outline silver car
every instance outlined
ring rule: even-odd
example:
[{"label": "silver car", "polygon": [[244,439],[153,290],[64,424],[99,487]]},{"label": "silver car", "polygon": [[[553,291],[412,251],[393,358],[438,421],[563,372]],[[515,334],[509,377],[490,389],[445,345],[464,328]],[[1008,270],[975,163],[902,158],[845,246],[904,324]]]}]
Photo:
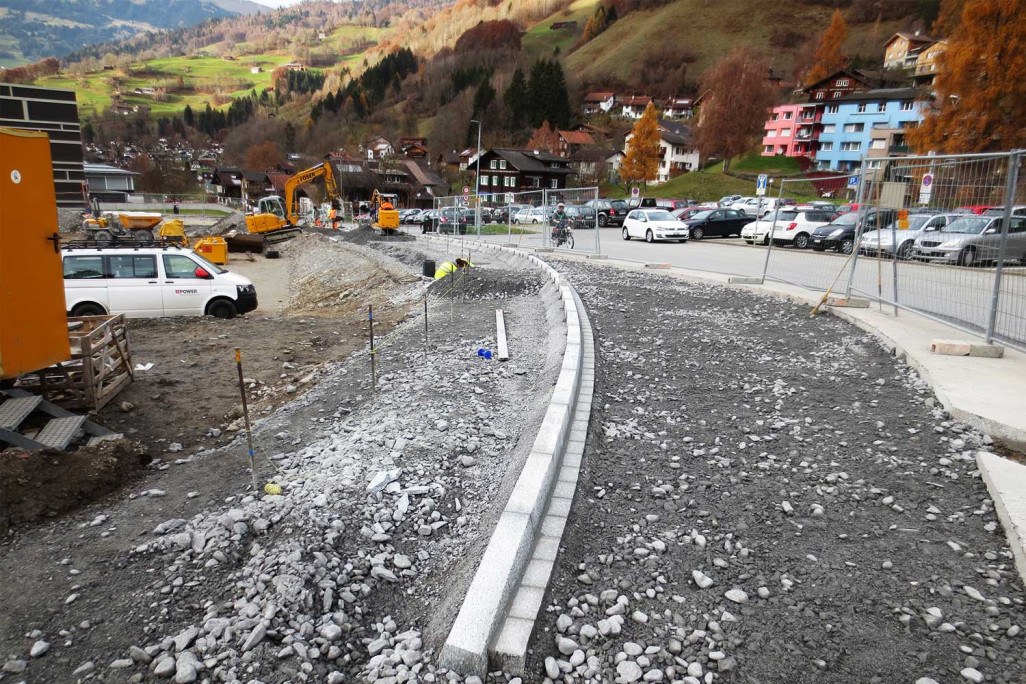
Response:
[{"label": "silver car", "polygon": [[[1001,217],[969,215],[961,215],[939,231],[922,234],[915,242],[913,258],[926,261],[950,262],[969,267],[997,260],[1001,243]],[[1026,216],[1013,216],[1010,220],[1006,258],[1026,263]]]},{"label": "silver car", "polygon": [[869,231],[862,236],[860,247],[860,253],[874,256],[879,252],[884,256],[889,257],[895,254],[901,259],[908,259],[912,256],[916,239],[924,234],[937,231],[945,227],[949,223],[961,216],[956,214],[910,214],[908,218],[908,228],[901,229],[899,223],[895,221],[880,230]]}]

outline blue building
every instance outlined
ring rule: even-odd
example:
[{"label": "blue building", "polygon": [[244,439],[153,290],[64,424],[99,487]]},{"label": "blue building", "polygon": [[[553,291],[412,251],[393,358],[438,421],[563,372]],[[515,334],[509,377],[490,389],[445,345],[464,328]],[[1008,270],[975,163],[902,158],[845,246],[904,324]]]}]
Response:
[{"label": "blue building", "polygon": [[903,146],[903,133],[905,129],[921,121],[923,103],[916,101],[917,91],[912,88],[870,90],[839,97],[825,103],[816,161],[818,170],[849,172],[860,167],[863,156],[886,156],[894,148]]}]

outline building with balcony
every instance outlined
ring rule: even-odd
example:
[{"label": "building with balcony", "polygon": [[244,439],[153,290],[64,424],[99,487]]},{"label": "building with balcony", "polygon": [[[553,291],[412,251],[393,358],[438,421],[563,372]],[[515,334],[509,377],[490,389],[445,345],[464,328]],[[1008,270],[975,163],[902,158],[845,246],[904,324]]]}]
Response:
[{"label": "building with balcony", "polygon": [[918,32],[914,34],[899,32],[885,43],[884,69],[914,70],[916,66],[918,55],[928,46],[937,42],[936,40]]},{"label": "building with balcony", "polygon": [[832,74],[808,85],[802,90],[812,102],[824,102],[842,97],[853,93],[865,91],[871,89],[872,85],[869,78],[863,73],[852,70],[840,70]]},{"label": "building with balcony", "polygon": [[762,156],[775,156],[779,155],[792,157],[813,156],[816,150],[820,129],[819,123],[823,107],[815,103],[779,105],[771,110],[771,114],[765,125]]},{"label": "building with balcony", "polygon": [[906,129],[902,128],[894,128],[886,123],[878,123],[873,126],[870,132],[870,137],[868,149],[866,153],[866,173],[874,180],[883,180],[887,164],[886,158],[908,154],[909,150],[905,140]]},{"label": "building with balcony", "polygon": [[947,40],[940,40],[928,46],[919,52],[916,59],[915,72],[913,76],[913,80],[916,86],[924,86],[929,87],[933,85],[936,75],[938,64],[938,58],[947,48]]},{"label": "building with balcony", "polygon": [[904,144],[904,132],[908,127],[921,121],[923,116],[923,103],[916,101],[917,91],[912,88],[880,89],[844,96],[826,104],[823,111],[819,144],[816,156],[817,169],[823,170],[849,172],[860,168],[864,156],[868,156],[870,150],[890,149]]}]

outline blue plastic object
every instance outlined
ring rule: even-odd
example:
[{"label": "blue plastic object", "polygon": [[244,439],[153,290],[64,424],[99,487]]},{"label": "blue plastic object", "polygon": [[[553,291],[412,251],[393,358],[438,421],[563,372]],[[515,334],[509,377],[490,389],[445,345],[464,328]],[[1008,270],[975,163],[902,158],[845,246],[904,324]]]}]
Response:
[{"label": "blue plastic object", "polygon": [[484,357],[485,355],[485,351],[483,348],[479,348],[477,352],[477,355],[480,357]]},{"label": "blue plastic object", "polygon": [[485,350],[484,353],[484,358],[488,360],[492,359],[492,352],[489,350]]}]

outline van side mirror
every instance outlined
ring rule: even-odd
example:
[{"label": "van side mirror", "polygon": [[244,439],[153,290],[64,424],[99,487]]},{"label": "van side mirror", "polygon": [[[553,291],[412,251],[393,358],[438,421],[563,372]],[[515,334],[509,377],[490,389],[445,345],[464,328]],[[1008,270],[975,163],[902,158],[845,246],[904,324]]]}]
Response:
[{"label": "van side mirror", "polygon": [[197,267],[194,272],[194,274],[197,278],[204,279],[212,279],[213,277],[208,271],[201,267]]}]

